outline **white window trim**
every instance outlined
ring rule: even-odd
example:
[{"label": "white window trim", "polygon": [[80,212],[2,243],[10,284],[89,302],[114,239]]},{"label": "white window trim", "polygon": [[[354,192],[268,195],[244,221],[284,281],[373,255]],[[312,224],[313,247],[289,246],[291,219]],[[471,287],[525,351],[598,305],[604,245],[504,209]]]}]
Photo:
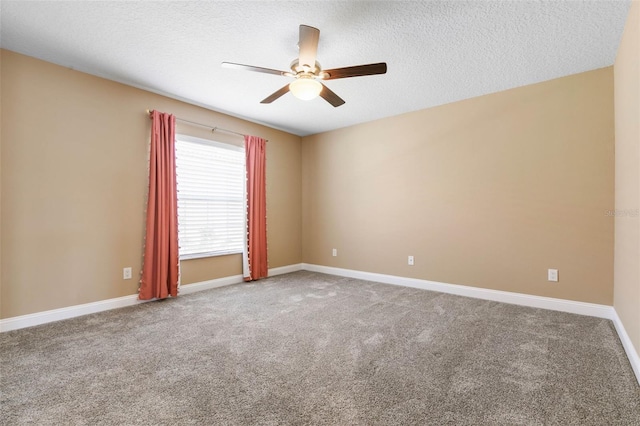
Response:
[{"label": "white window trim", "polygon": [[[175,134],[176,143],[179,140],[193,143],[241,152],[245,151],[244,146],[227,143],[181,134]],[[225,250],[179,255],[179,261],[223,256],[235,254],[243,254],[247,249],[247,239],[243,238],[243,248],[232,250]],[[244,178],[243,195],[246,201],[247,190],[246,187],[246,178]],[[245,201],[244,206],[244,218],[247,214],[247,206]],[[247,235],[247,225],[245,220],[244,235]]]}]

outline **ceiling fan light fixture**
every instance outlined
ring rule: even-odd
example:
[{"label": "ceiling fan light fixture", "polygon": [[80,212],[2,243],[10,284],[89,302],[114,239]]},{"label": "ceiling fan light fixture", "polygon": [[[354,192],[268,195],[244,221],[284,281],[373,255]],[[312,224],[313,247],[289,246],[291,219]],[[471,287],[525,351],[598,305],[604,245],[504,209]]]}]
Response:
[{"label": "ceiling fan light fixture", "polygon": [[320,64],[316,59],[320,31],[316,28],[305,25],[299,25],[299,56],[291,62],[290,71],[284,71],[235,63],[223,62],[221,66],[294,78],[293,82],[284,86],[262,100],[260,104],[269,104],[290,92],[297,98],[303,100],[312,100],[319,96],[334,107],[342,106],[346,102],[325,85],[317,80],[329,80],[383,74],[388,70],[385,62],[360,65],[331,69],[323,71]]},{"label": "ceiling fan light fixture", "polygon": [[294,96],[299,99],[304,100],[311,100],[317,97],[320,93],[322,89],[322,84],[315,80],[314,78],[305,76],[301,76],[295,80],[289,85],[289,89]]}]

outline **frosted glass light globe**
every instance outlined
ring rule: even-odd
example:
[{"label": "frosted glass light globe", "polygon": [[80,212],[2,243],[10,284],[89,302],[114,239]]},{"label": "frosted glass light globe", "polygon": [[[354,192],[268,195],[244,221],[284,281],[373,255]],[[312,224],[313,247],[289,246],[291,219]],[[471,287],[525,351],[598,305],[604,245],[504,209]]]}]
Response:
[{"label": "frosted glass light globe", "polygon": [[290,82],[289,88],[293,95],[298,98],[304,100],[310,100],[316,98],[320,93],[322,89],[322,84],[311,77],[302,76],[294,80],[291,84]]}]

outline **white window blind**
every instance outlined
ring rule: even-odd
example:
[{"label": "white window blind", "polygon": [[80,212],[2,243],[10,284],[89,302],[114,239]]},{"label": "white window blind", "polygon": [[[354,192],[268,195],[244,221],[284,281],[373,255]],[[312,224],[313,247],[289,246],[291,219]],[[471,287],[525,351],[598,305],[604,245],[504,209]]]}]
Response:
[{"label": "white window blind", "polygon": [[211,256],[242,252],[246,221],[244,192],[245,178],[245,156],[243,148],[177,134],[176,141],[176,165],[178,196],[179,253],[181,259]]}]

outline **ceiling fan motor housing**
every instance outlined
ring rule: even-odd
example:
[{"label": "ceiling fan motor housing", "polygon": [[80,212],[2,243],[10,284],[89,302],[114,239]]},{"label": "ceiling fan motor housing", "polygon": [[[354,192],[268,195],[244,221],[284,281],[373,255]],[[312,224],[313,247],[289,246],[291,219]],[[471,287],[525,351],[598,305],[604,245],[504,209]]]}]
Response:
[{"label": "ceiling fan motor housing", "polygon": [[290,66],[295,78],[303,75],[310,76],[310,77],[324,79],[326,73],[322,72],[321,66],[317,60],[313,67],[305,64],[300,64],[298,59],[294,59]]}]

